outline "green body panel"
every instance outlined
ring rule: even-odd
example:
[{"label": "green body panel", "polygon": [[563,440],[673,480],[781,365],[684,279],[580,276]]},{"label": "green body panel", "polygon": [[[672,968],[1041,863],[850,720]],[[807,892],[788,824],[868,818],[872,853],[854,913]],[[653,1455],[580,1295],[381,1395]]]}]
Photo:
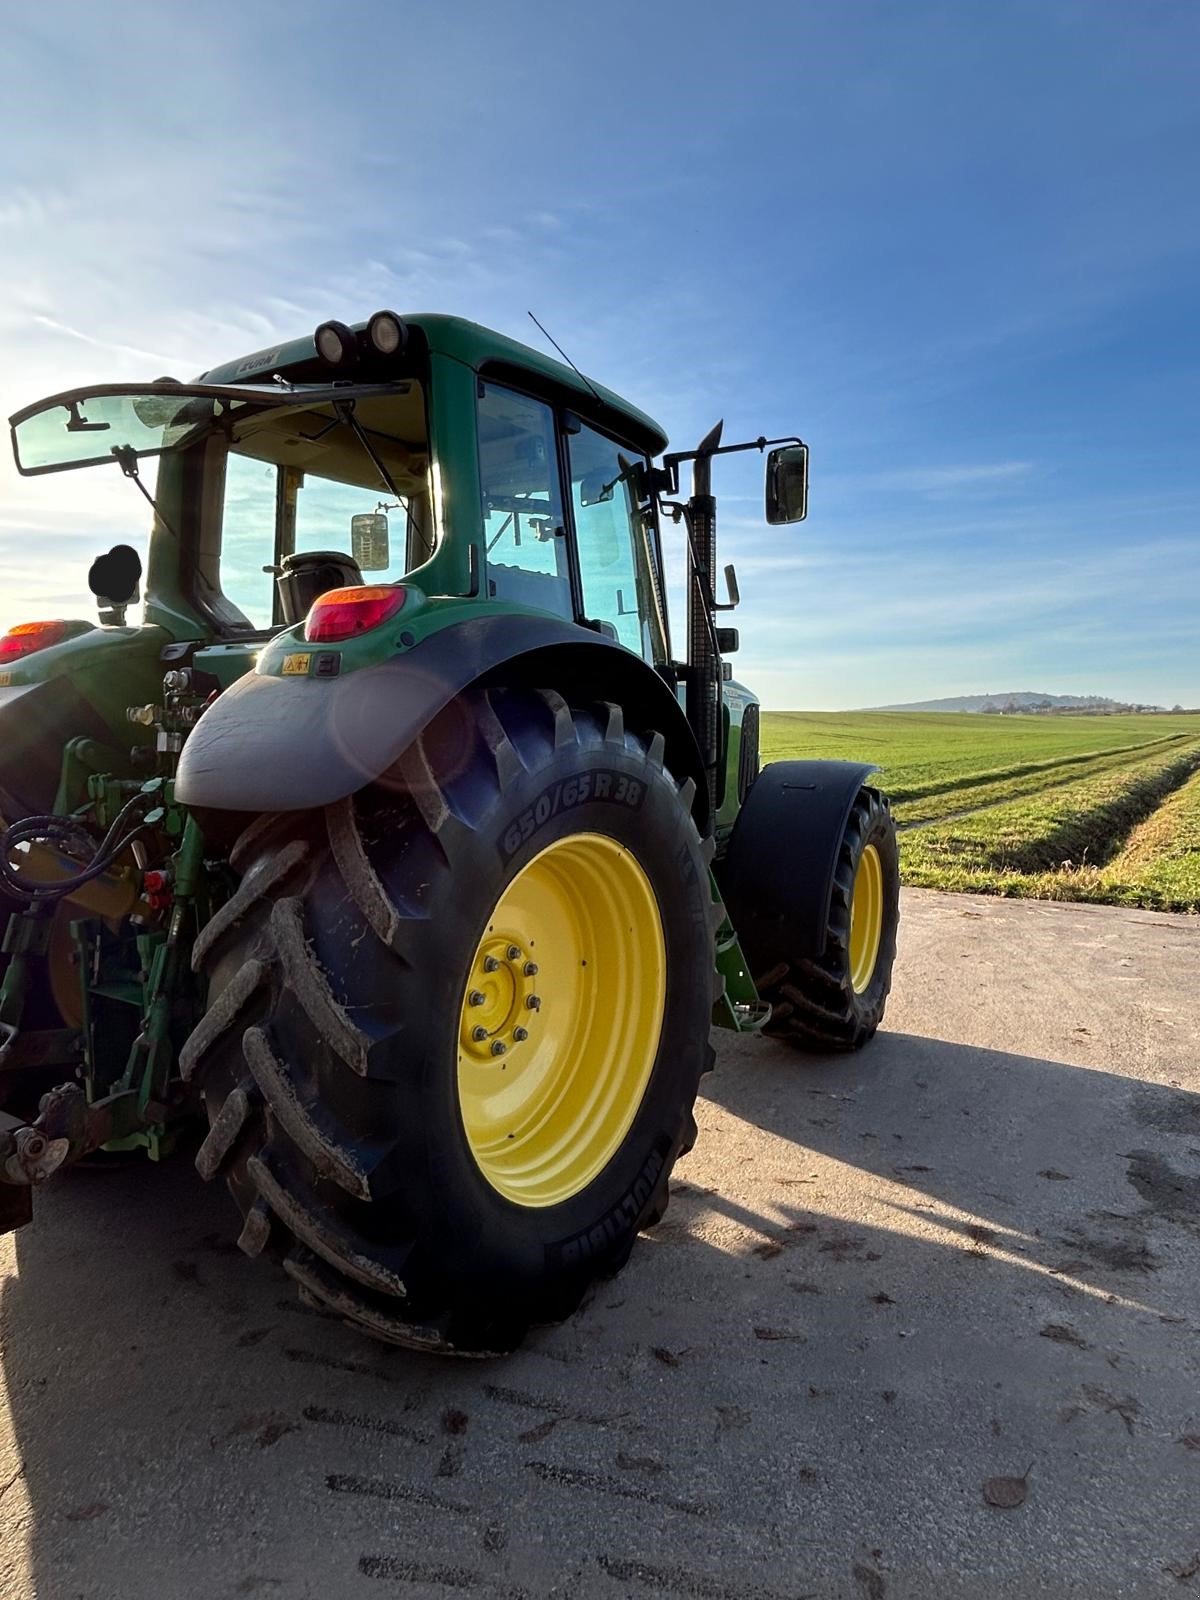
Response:
[{"label": "green body panel", "polygon": [[86,775],[110,766],[122,777],[132,771],[130,752],[134,747],[153,748],[154,730],[128,722],[126,708],[149,703],[161,696],[162,672],[159,656],[170,637],[153,624],[138,628],[92,628],[71,639],[13,662],[0,676],[8,681],[0,685],[0,789],[25,800],[30,809],[72,810],[86,800]]},{"label": "green body panel", "polygon": [[188,489],[182,463],[177,457],[165,456],[160,460],[156,490],[156,499],[160,514],[153,517],[144,585],[144,624],[160,629],[169,641],[202,640],[213,631],[213,623],[196,607],[187,574],[195,559],[179,530],[189,525]]},{"label": "green body panel", "polygon": [[[760,999],[738,939],[729,917],[725,915],[718,926],[715,937],[715,966],[723,981],[722,990],[713,1007],[711,1024],[732,1031],[752,1033],[760,1031],[771,1018],[771,1006]],[[710,869],[710,893],[714,904],[721,904],[721,894],[715,878]]]},{"label": "green body panel", "polygon": [[742,744],[742,726],[748,708],[759,704],[757,697],[747,688],[734,680],[727,680],[723,686],[725,738],[725,757],[721,769],[722,783],[717,799],[717,818],[718,846],[732,828],[740,806],[741,797],[738,792],[738,783]]},{"label": "green body panel", "polygon": [[223,690],[253,669],[262,648],[254,643],[220,643],[197,648],[192,657],[192,663],[195,668],[217,678]]},{"label": "green body panel", "polygon": [[[261,646],[254,669],[261,676],[317,675],[317,656],[338,655],[338,674],[343,675],[413,651],[437,632],[471,619],[489,616],[512,616],[547,617],[548,613],[510,601],[427,595],[415,586],[416,573],[412,581],[406,577],[403,584],[407,594],[404,606],[390,621],[357,638],[327,644],[305,641],[305,625],[301,623],[283,630]],[[300,673],[298,656],[310,657]],[[585,640],[591,636],[581,628],[580,635]]]},{"label": "green body panel", "polygon": [[146,678],[147,668],[157,665],[162,648],[170,642],[168,634],[153,625],[138,627],[94,627],[84,624],[87,631],[12,662],[0,672],[0,683],[4,690],[16,690],[65,676],[77,681],[87,698],[114,727],[124,723],[124,706],[131,702],[125,697],[139,685],[148,684],[151,691],[161,688],[161,672]]}]

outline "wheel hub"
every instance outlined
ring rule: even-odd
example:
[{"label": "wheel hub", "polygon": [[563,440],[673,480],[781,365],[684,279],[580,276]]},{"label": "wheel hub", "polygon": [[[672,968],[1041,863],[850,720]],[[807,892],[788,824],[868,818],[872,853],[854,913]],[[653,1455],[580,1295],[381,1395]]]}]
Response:
[{"label": "wheel hub", "polygon": [[460,1049],[469,1056],[490,1062],[533,1037],[542,1001],[536,986],[539,969],[521,940],[491,936],[479,944],[468,981],[466,1002],[461,1013]]}]

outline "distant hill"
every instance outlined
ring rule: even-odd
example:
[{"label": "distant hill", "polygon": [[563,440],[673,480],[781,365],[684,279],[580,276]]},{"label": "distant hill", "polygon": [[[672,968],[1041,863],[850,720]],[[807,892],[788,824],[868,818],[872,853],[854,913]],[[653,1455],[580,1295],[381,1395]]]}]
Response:
[{"label": "distant hill", "polygon": [[895,704],[869,708],[876,711],[899,712],[1008,714],[1021,713],[1064,714],[1103,714],[1163,711],[1164,707],[1125,702],[1099,696],[1055,695],[1031,691],[1010,692],[957,696],[911,703]]}]

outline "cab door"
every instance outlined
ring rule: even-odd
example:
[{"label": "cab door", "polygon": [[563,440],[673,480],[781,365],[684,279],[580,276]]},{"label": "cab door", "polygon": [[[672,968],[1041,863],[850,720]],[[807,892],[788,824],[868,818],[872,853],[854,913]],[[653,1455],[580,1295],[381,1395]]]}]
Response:
[{"label": "cab door", "polygon": [[662,663],[668,659],[665,619],[651,511],[638,505],[635,466],[644,460],[633,447],[624,446],[578,419],[568,419],[566,438],[573,528],[583,619],[652,663]]}]

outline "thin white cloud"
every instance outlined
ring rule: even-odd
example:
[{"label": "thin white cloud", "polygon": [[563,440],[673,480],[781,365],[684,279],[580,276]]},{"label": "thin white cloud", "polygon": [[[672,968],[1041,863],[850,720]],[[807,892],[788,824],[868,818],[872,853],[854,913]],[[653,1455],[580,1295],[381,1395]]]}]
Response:
[{"label": "thin white cloud", "polygon": [[906,469],[879,474],[866,481],[881,489],[895,488],[934,494],[1007,484],[1027,479],[1036,471],[1036,463],[1024,460],[1013,460],[994,463],[962,464],[933,467]]},{"label": "thin white cloud", "polygon": [[111,353],[131,356],[141,360],[162,363],[168,361],[169,357],[134,346],[95,338],[54,318],[35,312],[29,320],[34,323],[47,329],[94,348]]}]

